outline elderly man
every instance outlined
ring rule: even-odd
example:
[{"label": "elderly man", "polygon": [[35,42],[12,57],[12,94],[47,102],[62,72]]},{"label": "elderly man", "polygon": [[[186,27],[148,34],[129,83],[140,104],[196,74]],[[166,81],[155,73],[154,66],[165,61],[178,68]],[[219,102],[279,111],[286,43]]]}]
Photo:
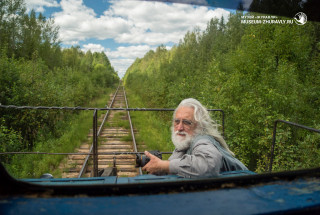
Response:
[{"label": "elderly man", "polygon": [[199,101],[191,98],[182,101],[176,109],[173,116],[172,136],[172,140],[175,146],[173,153],[167,161],[158,158],[148,152],[144,154],[150,158],[149,163],[144,166],[142,169],[152,174],[160,175],[165,174],[174,174],[188,178],[216,176],[225,171],[242,170],[248,170],[240,161],[233,157],[234,155],[229,149],[225,141],[218,131],[217,125],[210,117],[208,112],[205,107],[203,107]]}]

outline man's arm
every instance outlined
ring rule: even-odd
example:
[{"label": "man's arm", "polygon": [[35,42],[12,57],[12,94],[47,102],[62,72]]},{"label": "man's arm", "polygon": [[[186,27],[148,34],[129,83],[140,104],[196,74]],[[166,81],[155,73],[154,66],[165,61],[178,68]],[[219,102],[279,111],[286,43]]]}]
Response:
[{"label": "man's arm", "polygon": [[208,141],[204,140],[200,140],[194,145],[193,150],[191,155],[188,154],[180,155],[177,157],[172,158],[167,161],[162,160],[146,151],[145,155],[149,157],[150,161],[141,169],[149,173],[157,175],[169,174],[174,174],[188,178],[193,178],[209,176],[218,176],[222,163],[222,155],[214,145]]},{"label": "man's arm", "polygon": [[159,175],[168,174],[169,172],[169,161],[166,161],[162,160],[148,152],[149,151],[145,151],[145,155],[150,158],[150,161],[141,169],[148,172],[152,174]]},{"label": "man's arm", "polygon": [[210,141],[206,140],[199,140],[193,147],[191,154],[185,154],[178,157],[170,158],[170,162],[169,169],[170,174],[174,174],[188,178],[206,177],[215,176],[219,175],[219,173],[222,163],[222,155],[218,150]]}]

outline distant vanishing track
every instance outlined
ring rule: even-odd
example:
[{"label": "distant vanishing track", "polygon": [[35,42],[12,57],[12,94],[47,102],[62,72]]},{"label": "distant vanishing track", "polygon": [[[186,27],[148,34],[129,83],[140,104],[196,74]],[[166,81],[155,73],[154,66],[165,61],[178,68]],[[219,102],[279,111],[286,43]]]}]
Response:
[{"label": "distant vanishing track", "polygon": [[[139,168],[135,168],[135,161],[136,155],[125,153],[128,152],[137,152],[137,148],[134,147],[135,140],[131,137],[135,135],[135,130],[131,131],[132,126],[130,126],[131,118],[129,121],[130,114],[125,110],[110,110],[107,117],[106,121],[99,134],[98,143],[98,168],[99,172],[109,167],[109,169],[115,165],[117,169],[117,175],[131,177],[139,174]],[[88,163],[86,167],[83,167],[87,156],[85,155],[69,155],[66,164],[61,164],[59,168],[63,168],[62,178],[91,177],[93,176],[93,168],[92,159],[88,159]],[[110,101],[107,107],[118,108],[128,108],[126,103],[124,90],[123,86],[119,86],[116,93],[110,96]],[[85,153],[89,153],[92,142],[93,131],[88,134],[88,141],[83,144],[75,151]],[[104,118],[106,113],[103,113],[98,120],[98,129]],[[84,174],[79,175],[82,169]],[[114,101],[111,106],[112,97]],[[119,154],[119,152],[124,152],[124,154]],[[111,154],[116,153],[118,154]]]}]

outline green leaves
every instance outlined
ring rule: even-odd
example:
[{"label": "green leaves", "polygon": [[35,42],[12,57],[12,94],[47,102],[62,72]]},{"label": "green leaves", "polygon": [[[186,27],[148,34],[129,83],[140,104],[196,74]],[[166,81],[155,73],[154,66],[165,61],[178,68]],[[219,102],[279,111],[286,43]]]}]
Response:
[{"label": "green leaves", "polygon": [[[22,138],[20,134],[20,133],[8,128],[4,125],[5,123],[3,119],[0,123],[0,152],[17,151],[21,150],[23,147],[22,142]],[[8,156],[1,156],[0,159],[1,162],[8,162],[10,161],[10,157]]]},{"label": "green leaves", "polygon": [[[305,26],[291,25],[247,25],[241,24],[241,13],[237,12],[229,16],[229,22],[225,24],[222,20],[213,20],[209,22],[206,31],[202,32],[197,31],[188,32],[178,45],[164,55],[150,53],[133,64],[125,75],[126,86],[142,97],[143,101],[151,107],[159,107],[174,108],[184,98],[192,97],[197,99],[209,108],[216,108],[223,109],[226,114],[226,134],[227,142],[238,158],[248,165],[249,169],[261,172],[266,171],[269,164],[273,122],[277,119],[282,119],[295,122],[317,128],[316,123],[320,120],[319,101],[319,76],[319,37],[316,32],[320,24],[309,22]],[[303,162],[307,153],[290,153],[301,149],[300,145],[306,135],[289,129],[279,132],[280,149],[276,159],[275,170],[294,168],[298,166],[309,166]],[[280,147],[288,144],[288,148]]]}]

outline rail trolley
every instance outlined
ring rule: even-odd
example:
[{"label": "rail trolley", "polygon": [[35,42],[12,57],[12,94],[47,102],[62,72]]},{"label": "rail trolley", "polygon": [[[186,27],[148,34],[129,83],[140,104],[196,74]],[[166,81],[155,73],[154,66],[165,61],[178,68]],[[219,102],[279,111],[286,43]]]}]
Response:
[{"label": "rail trolley", "polygon": [[[93,177],[61,178],[44,177],[37,179],[15,179],[9,175],[1,163],[0,168],[0,211],[5,214],[106,214],[144,213],[163,214],[192,214],[196,213],[201,214],[282,214],[314,214],[320,212],[320,168],[283,172],[271,173],[274,146],[276,142],[276,130],[278,122],[315,132],[320,133],[320,130],[281,120],[275,121],[270,165],[269,167],[270,173],[259,174],[249,171],[235,171],[225,172],[217,177],[193,179],[188,179],[175,175],[167,175],[161,176],[141,174],[133,177],[120,177],[113,171],[103,175],[98,172],[97,157],[97,142],[98,132],[96,115],[97,109],[93,109],[94,113],[93,122],[94,135],[92,149],[88,155],[92,155],[94,164]],[[15,107],[2,105],[1,108],[51,108],[49,107]],[[128,111],[150,111],[155,109],[137,109],[123,108]],[[120,108],[104,108],[103,110],[111,110]],[[136,154],[140,152],[130,152]]]},{"label": "rail trolley", "polygon": [[[93,141],[92,146],[86,155],[93,157],[93,177],[82,177],[68,178],[55,178],[47,177],[36,179],[15,179],[8,173],[2,164],[0,164],[0,214],[66,214],[70,215],[93,214],[191,214],[320,214],[320,168],[307,169],[281,172],[271,172],[274,145],[276,144],[277,125],[281,123],[314,132],[320,133],[320,130],[295,123],[282,120],[276,120],[274,126],[269,173],[257,174],[251,171],[237,171],[225,172],[217,177],[190,179],[184,178],[174,175],[157,176],[140,174],[133,177],[120,177],[112,171],[106,175],[100,174],[97,162],[97,138],[100,132],[97,125],[97,111],[119,110],[126,111],[148,111],[148,109],[112,108],[88,108],[74,107],[70,108],[52,107],[24,107],[0,105],[0,108],[29,108],[44,109],[49,108],[77,110],[87,109],[94,112],[93,119]],[[210,1],[205,3],[217,6],[233,9],[238,7],[238,1]],[[140,153],[136,149],[133,153],[134,154]],[[255,1],[242,1],[246,3]],[[180,2],[174,0],[168,2]]]}]

